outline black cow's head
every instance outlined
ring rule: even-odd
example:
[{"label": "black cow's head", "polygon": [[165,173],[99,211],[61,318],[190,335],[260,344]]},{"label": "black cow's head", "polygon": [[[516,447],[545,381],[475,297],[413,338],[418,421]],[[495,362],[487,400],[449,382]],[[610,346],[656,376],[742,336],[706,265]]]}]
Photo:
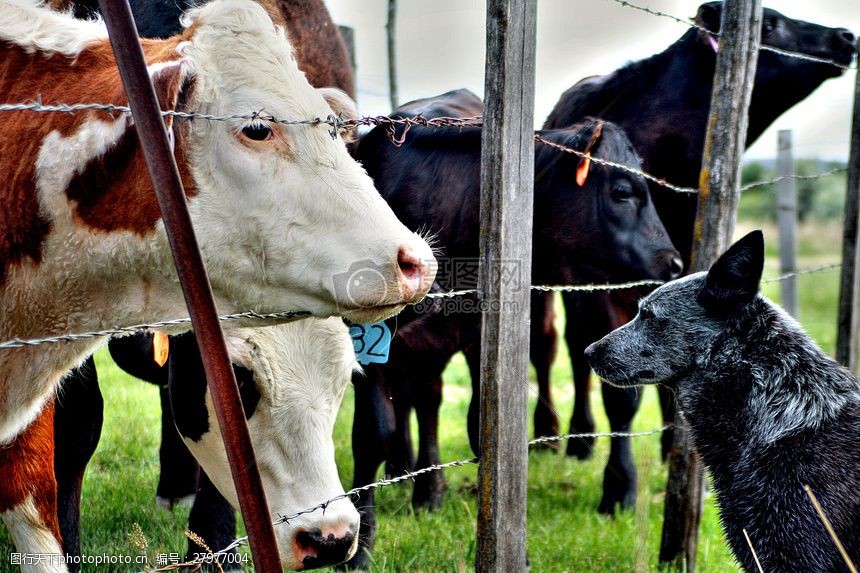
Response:
[{"label": "black cow's head", "polygon": [[[534,273],[540,281],[569,283],[587,281],[653,279],[667,280],[678,277],[683,269],[681,260],[655,210],[645,179],[629,171],[586,160],[581,157],[538,143],[535,159],[535,221],[542,222],[534,231]],[[543,139],[583,152],[588,151],[596,160],[603,159],[635,169],[641,169],[641,161],[623,130],[614,124],[590,118],[566,129],[542,131]]]},{"label": "black cow's head", "polygon": [[[850,64],[855,53],[855,35],[845,28],[831,28],[812,23],[790,18],[772,9],[764,9],[762,18],[761,43],[764,48],[760,51],[751,106],[748,144],[752,142],[777,116],[809,95],[825,80],[838,76],[844,71],[843,67],[824,62],[798,58],[768,50],[770,48],[807,55],[819,59],[832,61],[845,66]],[[719,33],[721,20],[722,2],[710,2],[700,6],[695,19],[697,24],[715,33]],[[701,30],[699,34],[702,49],[714,53],[717,48],[717,38]]]}]

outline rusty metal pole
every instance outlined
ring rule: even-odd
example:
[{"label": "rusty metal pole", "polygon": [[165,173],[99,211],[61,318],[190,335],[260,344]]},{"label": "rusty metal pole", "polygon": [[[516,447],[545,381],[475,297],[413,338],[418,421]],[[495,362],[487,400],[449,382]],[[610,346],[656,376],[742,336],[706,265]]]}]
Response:
[{"label": "rusty metal pole", "polygon": [[238,388],[217,314],[211,289],[189,215],[184,191],[174,157],[171,151],[156,95],[146,68],[145,58],[127,0],[99,0],[99,6],[107,28],[123,84],[127,94],[149,171],[157,196],[180,282],[200,349],[203,364],[221,429],[251,548],[255,571],[273,573],[282,571],[272,523],[239,395]]}]

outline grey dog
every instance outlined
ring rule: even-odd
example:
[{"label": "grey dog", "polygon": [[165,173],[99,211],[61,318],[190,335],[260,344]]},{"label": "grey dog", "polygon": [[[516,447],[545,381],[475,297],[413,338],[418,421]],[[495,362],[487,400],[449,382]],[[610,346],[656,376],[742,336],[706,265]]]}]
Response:
[{"label": "grey dog", "polygon": [[746,529],[765,572],[831,572],[848,570],[802,487],[807,484],[817,496],[836,533],[855,562],[860,558],[860,382],[847,370],[824,354],[790,315],[758,293],[765,253],[762,233],[756,230],[734,244],[707,272],[697,273],[662,286],[641,301],[637,317],[585,350],[593,369],[608,383],[619,386],[660,383],[676,389],[677,402],[690,428],[693,443],[711,475],[725,533],[734,555],[747,572],[757,569],[742,532]]}]

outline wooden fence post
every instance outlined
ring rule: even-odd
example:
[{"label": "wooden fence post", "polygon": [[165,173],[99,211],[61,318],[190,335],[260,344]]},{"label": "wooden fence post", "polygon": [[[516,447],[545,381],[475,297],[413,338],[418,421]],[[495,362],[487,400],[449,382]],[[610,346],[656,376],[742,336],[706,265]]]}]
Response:
[{"label": "wooden fence post", "polygon": [[485,306],[483,315],[480,389],[480,450],[476,561],[476,570],[480,572],[526,572],[527,416],[527,392],[534,164],[534,103],[536,0],[489,0],[487,6],[487,39],[481,173],[480,299]]},{"label": "wooden fence post", "polygon": [[355,30],[351,27],[343,25],[337,25],[346,47],[350,65],[354,76],[357,71],[355,39]]},{"label": "wooden fence post", "polygon": [[[796,230],[798,215],[797,210],[797,191],[796,180],[790,176],[794,174],[794,162],[792,148],[792,130],[779,130],[778,136],[777,175],[784,178],[777,182],[777,217],[779,236],[780,274],[786,274],[796,271]],[[796,277],[792,276],[780,282],[780,304],[791,315],[797,319],[798,313],[798,297],[796,281]]]},{"label": "wooden fence post", "polygon": [[[691,272],[706,270],[730,243],[735,221],[739,194],[740,170],[747,129],[747,115],[757,64],[762,9],[761,0],[724,0],[720,38],[700,182],[691,266]],[[690,444],[686,426],[680,410],[675,419],[674,443],[669,455],[669,473],[666,494],[660,560],[680,570],[691,573],[695,570],[696,549],[702,506],[703,468]]]},{"label": "wooden fence post", "polygon": [[843,246],[836,353],[836,359],[856,374],[858,365],[858,318],[857,305],[860,300],[860,277],[857,272],[858,264],[858,237],[860,210],[860,72],[856,82],[851,137],[845,205],[844,210]]}]

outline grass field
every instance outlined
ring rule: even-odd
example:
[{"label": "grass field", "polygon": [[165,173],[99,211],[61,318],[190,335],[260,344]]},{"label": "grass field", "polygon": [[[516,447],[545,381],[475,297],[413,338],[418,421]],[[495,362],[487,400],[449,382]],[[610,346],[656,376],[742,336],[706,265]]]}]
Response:
[{"label": "grass field", "polygon": [[[547,452],[533,452],[529,459],[528,546],[533,572],[639,572],[656,571],[666,467],[659,460],[658,436],[634,439],[633,450],[639,470],[639,501],[636,511],[609,518],[597,514],[603,470],[608,452],[608,439],[598,440],[593,458],[585,463]],[[86,475],[83,505],[83,550],[85,554],[134,555],[145,553],[153,565],[157,553],[184,553],[186,543],[183,532],[189,510],[180,507],[170,512],[154,507],[158,465],[159,402],[156,389],[125,376],[102,351],[96,357],[105,400],[105,424],[101,442]],[[410,485],[383,488],[377,495],[379,530],[373,568],[375,572],[416,571],[464,571],[473,569],[475,528],[475,466],[447,471],[449,487],[442,510],[414,514],[410,506]],[[825,350],[833,352],[839,271],[830,271],[800,277],[801,321]],[[440,439],[443,461],[471,457],[464,423],[470,390],[464,362],[459,355],[446,372]],[[799,268],[838,262],[841,223],[837,221],[807,225],[800,229]],[[699,548],[699,571],[716,573],[737,570],[723,541],[713,501],[707,500]],[[348,488],[352,471],[350,431],[353,408],[352,397],[348,392],[335,429],[336,454],[344,485]],[[568,356],[563,348],[553,372],[555,399],[562,421],[571,415],[572,393]],[[634,423],[634,430],[646,430],[662,426],[654,388],[645,389],[643,406]],[[768,248],[766,278],[777,275],[774,229],[765,225]],[[14,571],[7,556],[14,550],[5,531],[0,528],[0,571]],[[608,431],[598,387],[591,394],[599,431]],[[127,571],[135,567],[85,567],[85,571]],[[765,294],[778,301],[778,285],[765,284]],[[737,235],[758,225],[742,221]],[[273,508],[285,513],[299,508]],[[532,409],[536,391],[530,392]]]}]

